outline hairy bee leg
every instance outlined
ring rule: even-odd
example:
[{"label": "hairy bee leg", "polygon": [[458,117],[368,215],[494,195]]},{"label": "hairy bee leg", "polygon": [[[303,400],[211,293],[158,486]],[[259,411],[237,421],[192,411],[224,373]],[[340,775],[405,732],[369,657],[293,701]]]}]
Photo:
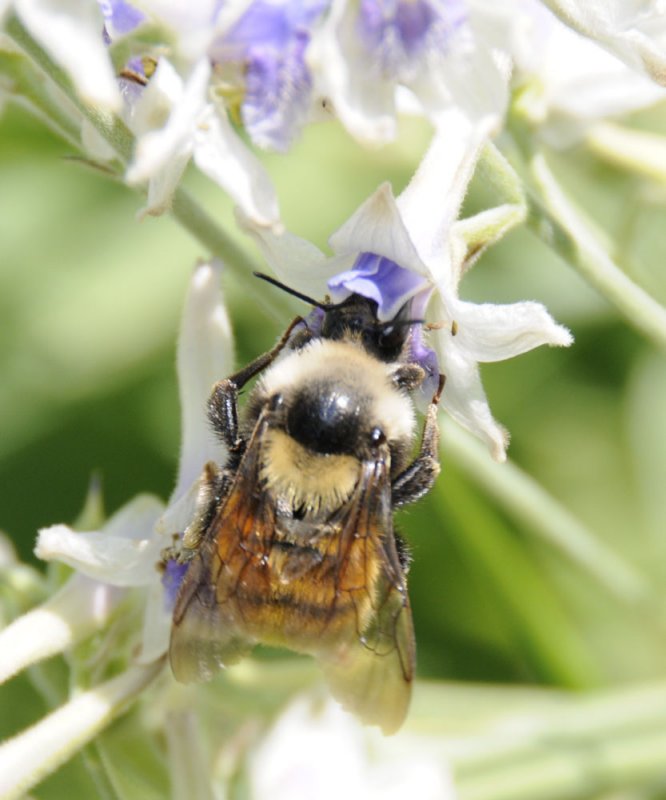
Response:
[{"label": "hairy bee leg", "polygon": [[199,479],[193,517],[176,544],[161,551],[162,562],[173,560],[183,563],[190,561],[198,548],[210,523],[212,515],[221,499],[227,492],[231,484],[231,477],[228,473],[213,462],[207,462]]},{"label": "hairy bee leg", "polygon": [[185,529],[182,539],[182,553],[181,560],[189,560],[199,546],[210,523],[211,517],[220,500],[220,495],[225,483],[225,471],[213,462],[209,460],[205,465],[199,481],[194,514],[191,521]]},{"label": "hairy bee leg", "polygon": [[227,378],[216,383],[208,401],[208,417],[215,430],[221,435],[225,444],[232,453],[237,453],[243,449],[245,442],[239,437],[238,428],[238,394],[245,384],[273,362],[284,348],[289,340],[294,329],[305,320],[297,316],[291,323],[275,346],[270,350],[260,356],[244,368]]},{"label": "hairy bee leg", "polygon": [[439,402],[445,381],[445,376],[440,375],[438,388],[433,397],[427,411],[419,454],[412,464],[396,477],[392,484],[392,504],[394,508],[416,501],[426,494],[431,488],[440,471],[439,454],[439,430],[437,416]]}]

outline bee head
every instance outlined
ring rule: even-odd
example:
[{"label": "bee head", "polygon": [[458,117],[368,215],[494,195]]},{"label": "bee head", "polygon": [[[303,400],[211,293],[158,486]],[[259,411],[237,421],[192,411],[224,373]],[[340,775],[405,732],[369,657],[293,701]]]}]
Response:
[{"label": "bee head", "polygon": [[411,326],[423,323],[424,319],[409,319],[409,301],[405,304],[391,320],[380,321],[377,314],[378,306],[376,301],[358,294],[353,294],[338,303],[319,302],[261,273],[253,273],[258,277],[268,282],[323,311],[324,315],[319,334],[324,339],[349,341],[361,344],[371,355],[383,362],[391,362],[399,360],[403,354]]}]

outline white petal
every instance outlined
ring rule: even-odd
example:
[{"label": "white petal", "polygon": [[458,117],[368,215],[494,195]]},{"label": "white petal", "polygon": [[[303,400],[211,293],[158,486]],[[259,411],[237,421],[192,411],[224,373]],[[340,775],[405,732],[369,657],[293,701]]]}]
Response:
[{"label": "white petal", "polygon": [[172,616],[165,606],[165,596],[163,586],[158,581],[148,587],[141,644],[141,649],[137,656],[137,662],[141,664],[148,664],[155,661],[166,653],[169,643]]},{"label": "white petal", "polygon": [[156,566],[162,549],[167,543],[153,535],[154,526],[163,510],[163,504],[154,497],[143,495],[135,498],[114,515],[100,532],[76,532],[65,525],[56,525],[40,530],[35,551],[36,556],[45,560],[59,560],[88,576],[115,586],[131,586],[148,584],[156,580]]},{"label": "white petal", "polygon": [[[476,360],[469,356],[465,350],[455,345],[455,338],[451,337],[450,329],[446,328],[435,333],[435,346],[438,355],[440,370],[447,378],[440,404],[456,421],[487,444],[490,448],[493,458],[503,462],[506,458],[506,447],[508,443],[508,433],[492,416],[482,385]],[[435,315],[444,315],[444,306],[438,298],[435,302]]]},{"label": "white petal", "polygon": [[0,632],[0,684],[31,664],[61,652],[103,626],[123,596],[123,590],[103,584],[76,573],[55,595],[42,605],[18,618]]},{"label": "white petal", "polygon": [[440,128],[441,113],[451,108],[460,111],[470,121],[475,123],[487,117],[492,117],[494,126],[499,127],[507,107],[509,94],[510,62],[508,58],[496,58],[487,41],[482,40],[482,32],[463,28],[452,39],[446,52],[440,53],[429,63],[422,68],[410,86],[421,102],[426,115]]},{"label": "white petal", "polygon": [[103,19],[97,3],[86,0],[16,0],[15,5],[16,12],[32,35],[67,73],[84,101],[107,111],[120,111],[122,107],[121,97],[106,46],[103,40]]},{"label": "white petal", "polygon": [[663,4],[652,0],[640,0],[630,3],[620,0],[543,0],[566,23],[584,35],[595,39],[633,68],[642,71],[662,86],[666,86],[666,29]]},{"label": "white petal", "polygon": [[323,297],[327,290],[326,281],[335,273],[328,269],[328,263],[326,257],[315,245],[287,231],[277,233],[257,225],[237,208],[237,220],[240,227],[251,236],[260,249],[265,260],[280,280],[317,299]]},{"label": "white petal", "polygon": [[277,197],[270,178],[261,163],[232,128],[224,108],[220,105],[214,106],[210,104],[199,120],[194,133],[194,160],[199,169],[224,189],[230,196],[255,223],[279,230],[281,226]]},{"label": "white petal", "polygon": [[440,337],[451,337],[451,345],[462,349],[471,360],[485,363],[505,360],[529,351],[541,345],[568,346],[574,341],[568,329],[556,323],[543,305],[533,302],[522,302],[504,305],[467,303],[460,301],[455,306],[457,329],[453,338],[447,328],[440,332]]},{"label": "white petal", "polygon": [[161,671],[164,662],[159,661],[147,666],[134,667],[114,678],[90,690],[83,692],[22,733],[0,744],[0,796],[6,800],[23,797],[27,791],[72,756],[123,711],[127,709],[128,705]]},{"label": "white petal", "polygon": [[96,160],[104,162],[117,158],[117,154],[115,150],[93,125],[89,120],[84,118],[81,123],[81,141],[86,154]]},{"label": "white petal", "polygon": [[[489,116],[472,125],[460,112],[450,111],[442,118],[440,127],[410,183],[397,199],[397,204],[404,223],[423,261],[433,268],[447,247],[452,224],[457,217],[482,148],[494,127],[495,121]],[[442,275],[432,274],[433,281],[441,280]]]},{"label": "white petal", "polygon": [[[192,152],[195,126],[205,107],[210,68],[207,60],[202,59],[196,66],[184,87],[180,78],[167,59],[160,59],[157,69],[134,109],[131,126],[138,132],[147,131],[137,141],[134,159],[127,172],[126,179],[130,184],[142,183],[168,169],[173,159],[187,158]],[[170,107],[171,113],[165,123],[165,115]]]},{"label": "white petal", "polygon": [[12,542],[7,535],[0,531],[0,569],[5,569],[17,563],[16,551]]},{"label": "white petal", "polygon": [[177,484],[170,501],[176,501],[198,477],[205,463],[211,460],[222,464],[226,457],[223,447],[208,423],[206,404],[214,383],[233,372],[234,355],[231,329],[221,291],[220,268],[211,264],[200,264],[194,269],[183,311],[177,355],[178,380],[181,406],[181,451]]},{"label": "white petal", "polygon": [[346,223],[329,238],[329,242],[334,252],[340,255],[367,252],[386,257],[402,267],[426,276],[430,273],[420,257],[411,233],[404,221],[399,205],[394,197],[390,184],[384,183],[362,204]]},{"label": "white petal", "polygon": [[334,3],[326,25],[314,39],[308,53],[308,59],[314,75],[318,78],[317,92],[321,95],[330,98],[336,115],[351,134],[361,142],[368,145],[384,144],[394,139],[396,132],[395,105],[395,82],[384,80],[379,69],[375,68],[362,42],[356,33],[357,13],[356,4],[339,0]]}]

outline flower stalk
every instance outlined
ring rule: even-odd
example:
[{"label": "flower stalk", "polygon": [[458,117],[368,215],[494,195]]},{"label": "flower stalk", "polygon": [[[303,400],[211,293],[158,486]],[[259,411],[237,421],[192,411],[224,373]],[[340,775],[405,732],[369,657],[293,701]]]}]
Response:
[{"label": "flower stalk", "polygon": [[163,659],[149,665],[130,667],[126,672],[96,687],[77,696],[28,729],[0,745],[0,796],[5,800],[12,800],[21,796],[71,757],[126,709],[163,669]]},{"label": "flower stalk", "polygon": [[644,577],[628,563],[607,547],[573,515],[535,481],[514,463],[508,462],[500,466],[488,459],[483,447],[450,419],[442,416],[443,450],[450,455],[472,481],[481,486],[489,496],[528,526],[530,530],[550,543],[613,594],[624,602],[631,604],[649,603],[653,598],[653,592]]}]

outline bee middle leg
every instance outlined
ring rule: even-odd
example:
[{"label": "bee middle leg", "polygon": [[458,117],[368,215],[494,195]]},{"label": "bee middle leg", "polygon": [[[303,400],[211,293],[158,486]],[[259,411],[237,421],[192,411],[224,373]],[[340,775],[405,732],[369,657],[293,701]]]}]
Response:
[{"label": "bee middle leg", "polygon": [[440,375],[439,386],[428,408],[424,426],[421,445],[418,456],[409,466],[394,479],[391,489],[392,497],[392,506],[396,508],[418,500],[431,489],[440,471],[439,454],[439,430],[437,416],[439,400],[444,386],[445,376]]}]

